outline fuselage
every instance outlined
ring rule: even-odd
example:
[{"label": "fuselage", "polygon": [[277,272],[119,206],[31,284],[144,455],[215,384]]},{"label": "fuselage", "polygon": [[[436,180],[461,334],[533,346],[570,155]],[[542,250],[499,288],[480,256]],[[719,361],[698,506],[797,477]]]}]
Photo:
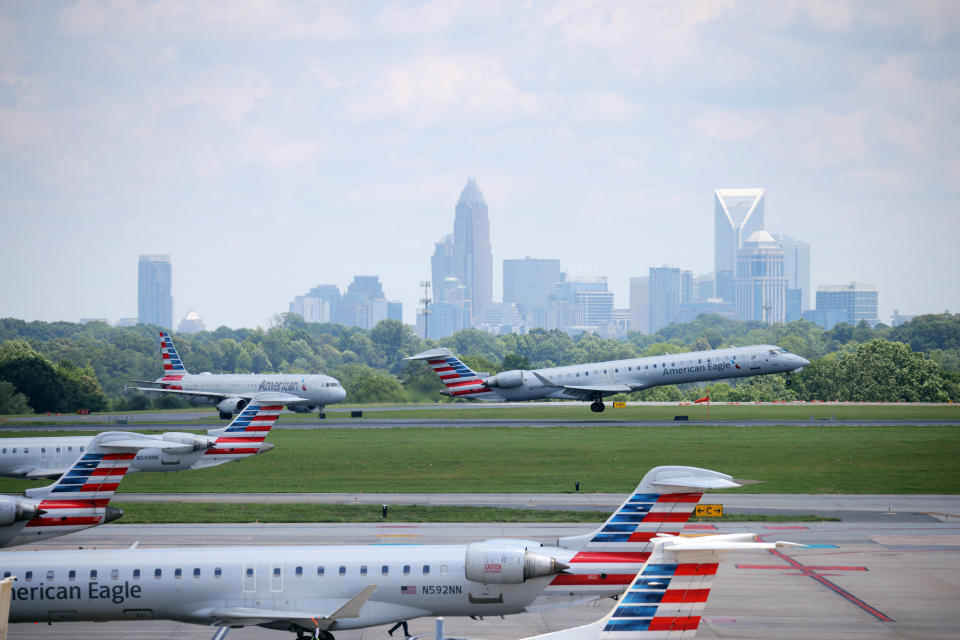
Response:
[{"label": "fuselage", "polygon": [[[51,436],[47,437],[13,438],[0,438],[0,476],[15,478],[56,478],[72,465],[90,444],[93,436]],[[137,452],[128,472],[169,472],[210,467],[239,458],[233,454],[219,454],[213,449],[179,452],[157,449],[143,449]],[[259,443],[258,448],[264,453],[274,447],[268,443]]]},{"label": "fuselage", "polygon": [[[535,372],[558,386],[583,387],[608,387],[625,385],[637,390],[658,386],[736,378],[793,371],[809,364],[806,360],[774,345],[754,345],[705,351],[701,351],[539,369]],[[473,393],[466,397],[486,401],[519,401],[546,398],[576,399],[582,397],[569,394],[561,388],[548,386],[534,375],[524,375],[523,384],[510,388],[495,388],[486,393]]]},{"label": "fuselage", "polygon": [[[237,396],[248,397],[259,392],[281,392],[300,397],[302,401],[285,403],[289,406],[311,406],[320,407],[342,401],[346,396],[345,390],[335,378],[320,374],[211,374],[168,373],[155,381],[162,388],[216,394],[221,394],[226,397]],[[196,402],[211,402],[211,400],[197,397]]]},{"label": "fuselage", "polygon": [[[90,620],[165,619],[207,625],[218,619],[230,619],[233,610],[255,609],[289,613],[289,619],[328,615],[371,584],[378,586],[358,618],[337,619],[331,630],[363,627],[430,615],[466,616],[500,615],[522,612],[540,596],[557,575],[534,577],[515,584],[487,584],[467,579],[466,545],[404,546],[378,546],[81,550],[0,553],[0,570],[19,579],[13,586],[10,622],[37,622]],[[626,585],[619,584],[602,591],[586,586],[582,595],[587,599],[620,593]],[[577,552],[550,547],[536,550],[567,562]],[[565,594],[574,588],[564,586]]]}]

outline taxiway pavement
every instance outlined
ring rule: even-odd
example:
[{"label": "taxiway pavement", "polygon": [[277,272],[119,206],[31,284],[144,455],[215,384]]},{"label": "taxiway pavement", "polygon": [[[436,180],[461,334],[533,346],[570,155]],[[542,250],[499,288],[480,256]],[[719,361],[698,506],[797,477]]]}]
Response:
[{"label": "taxiway pavement", "polygon": [[[781,554],[735,552],[720,569],[696,638],[818,640],[955,638],[960,617],[960,522],[894,523],[880,520],[873,522],[778,525],[759,523],[732,523],[688,525],[688,533],[726,533],[754,531],[767,540],[787,540],[812,545]],[[35,545],[1,552],[6,553],[29,553],[32,548],[125,547],[138,540],[141,546],[281,545],[298,544],[387,544],[462,543],[490,538],[514,537],[552,541],[558,537],[585,533],[593,527],[581,524],[376,524],[348,524],[108,525]],[[211,638],[215,629],[162,621],[67,623],[53,626],[21,624],[10,626],[10,640],[68,636],[75,640],[153,639],[204,640]],[[600,618],[612,603],[608,599],[590,605],[479,621],[462,618],[448,618],[446,631],[450,636],[508,640],[582,624]],[[292,634],[255,628],[230,630],[229,640],[292,638]],[[386,640],[388,625],[360,631],[337,632],[337,640]],[[411,621],[411,634],[433,632],[433,618]]]}]

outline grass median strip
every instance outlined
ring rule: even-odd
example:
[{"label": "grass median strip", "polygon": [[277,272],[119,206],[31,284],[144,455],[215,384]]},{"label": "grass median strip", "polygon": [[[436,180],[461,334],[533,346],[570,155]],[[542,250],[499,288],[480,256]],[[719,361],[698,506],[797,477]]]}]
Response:
[{"label": "grass median strip", "polygon": [[[717,470],[737,477],[763,481],[741,490],[747,493],[871,493],[960,494],[960,427],[938,426],[865,427],[845,426],[789,427],[748,427],[692,425],[674,428],[621,427],[324,429],[320,430],[273,430],[267,440],[276,446],[269,453],[207,469],[170,473],[137,473],[124,480],[120,492],[214,492],[557,493],[572,492],[577,481],[582,492],[623,493],[631,491],[650,468],[660,465],[687,465]],[[17,492],[46,483],[0,478],[0,492]]]},{"label": "grass median strip", "polygon": [[[582,523],[599,525],[609,517],[609,512],[509,508],[400,505],[388,505],[388,517],[384,520],[380,505],[338,505],[295,503],[281,504],[235,503],[118,503],[125,513],[116,524],[211,523],[363,523],[372,522],[505,522]],[[722,518],[692,518],[690,522],[800,522],[825,520],[819,516],[811,515],[785,516],[771,515],[727,514]]]}]

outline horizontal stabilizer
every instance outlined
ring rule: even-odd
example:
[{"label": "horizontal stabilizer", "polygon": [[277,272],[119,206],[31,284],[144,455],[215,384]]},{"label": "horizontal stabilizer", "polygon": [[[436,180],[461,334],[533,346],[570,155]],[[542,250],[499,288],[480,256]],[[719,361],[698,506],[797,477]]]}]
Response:
[{"label": "horizontal stabilizer", "polygon": [[57,478],[67,471],[67,467],[55,468],[45,467],[47,468],[36,468],[26,471],[25,478],[30,479]]},{"label": "horizontal stabilizer", "polygon": [[729,475],[706,469],[682,466],[661,466],[650,471],[646,474],[641,482],[639,491],[652,490],[673,493],[681,493],[711,489],[727,489],[741,486]]},{"label": "horizontal stabilizer", "polygon": [[415,355],[403,358],[406,360],[425,360],[438,359],[452,357],[453,353],[447,348],[435,348]]}]

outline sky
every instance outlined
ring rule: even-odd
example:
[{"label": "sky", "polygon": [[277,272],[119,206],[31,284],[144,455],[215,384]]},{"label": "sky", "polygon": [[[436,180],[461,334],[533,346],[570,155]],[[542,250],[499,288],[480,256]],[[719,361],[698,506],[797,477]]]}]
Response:
[{"label": "sky", "polygon": [[559,258],[564,269],[595,269],[608,276],[618,307],[628,307],[628,279],[667,263],[704,274],[713,270],[714,188],[764,187],[766,229],[810,242],[812,285],[868,282],[879,287],[880,316],[960,310],[956,255],[960,226],[960,2],[937,1],[607,2],[603,0],[366,2],[80,0],[0,3],[0,231],[0,316],[44,321],[136,317],[138,255],[170,254],[173,268],[174,324],[194,307],[209,328],[270,326],[271,318],[316,284],[348,285],[354,275],[379,275],[388,298],[403,301],[405,321],[412,323],[435,242],[453,230],[454,206],[467,178],[475,177],[489,205],[495,300],[502,290],[502,260],[522,257]]}]

